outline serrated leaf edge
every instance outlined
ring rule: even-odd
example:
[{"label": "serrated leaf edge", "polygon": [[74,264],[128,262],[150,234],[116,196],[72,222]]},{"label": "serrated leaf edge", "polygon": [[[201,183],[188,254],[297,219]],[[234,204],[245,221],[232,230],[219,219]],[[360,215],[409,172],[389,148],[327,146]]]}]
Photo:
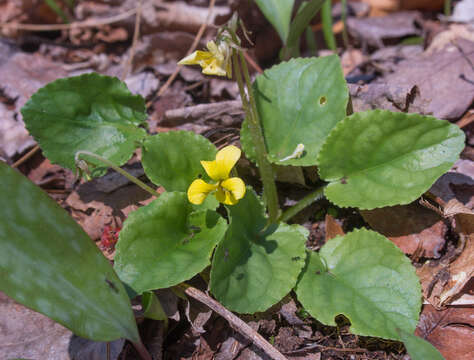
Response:
[{"label": "serrated leaf edge", "polygon": [[[409,266],[411,270],[411,276],[418,280],[416,283],[416,289],[420,296],[414,306],[418,310],[416,311],[417,315],[415,321],[418,323],[422,304],[422,290],[421,286],[420,281],[413,266],[410,261],[400,249],[391,241],[381,234],[372,230],[364,228],[359,228],[347,233],[343,236],[338,235],[333,239],[344,239],[348,235],[352,234],[369,233],[375,234],[379,238],[401,255],[400,259],[404,264]],[[350,328],[351,332],[358,335],[367,336],[375,336],[371,334],[360,332],[352,332],[353,327],[352,323],[351,318],[348,314],[341,313],[351,321],[351,326]],[[320,251],[315,253],[322,259],[323,263],[325,263],[327,259],[320,255]],[[334,326],[337,324],[333,318],[332,321],[326,325]],[[393,329],[396,333],[397,326],[394,326]],[[395,339],[396,340],[401,341],[400,337]],[[375,303],[370,298],[370,303]],[[384,311],[379,309],[379,311],[383,313]],[[393,322],[388,319],[389,322],[393,324]]]},{"label": "serrated leaf edge", "polygon": [[[409,204],[426,192],[429,188],[421,192],[414,198],[408,197],[404,198],[399,201],[388,202],[381,206],[370,207],[360,206],[356,206],[349,201],[342,201],[337,203],[327,196],[327,188],[332,184],[341,179],[342,178],[329,179],[323,178],[319,170],[318,175],[324,180],[329,182],[329,183],[324,190],[325,197],[332,203],[337,206],[343,208],[347,208],[356,207],[362,210],[369,210],[389,206]],[[391,111],[379,109],[369,110],[352,114],[339,121],[326,138],[317,156],[316,165],[320,170],[320,164],[321,158],[327,150],[329,139],[335,137],[340,127],[345,126],[345,122],[353,119],[353,118],[362,114],[369,113],[381,114],[386,113],[392,113]],[[440,121],[445,121],[432,116],[413,113],[406,113],[407,116],[421,116]],[[451,168],[452,164],[445,167],[445,172]],[[455,126],[446,121],[447,126]],[[462,150],[460,148],[459,154]],[[385,163],[380,165],[385,165]]]},{"label": "serrated leaf edge", "polygon": [[[109,76],[100,74],[95,72],[91,72],[71,77],[60,78],[53,81],[47,84],[36,91],[28,100],[23,106],[20,110],[23,118],[25,117],[23,113],[23,109],[29,107],[34,100],[36,95],[45,91],[49,91],[55,88],[58,84],[65,83],[71,81],[71,79],[78,80],[82,78],[94,78],[92,77],[101,78],[106,78],[112,81],[117,81],[123,85],[130,92],[131,96],[137,98],[141,98],[143,101],[143,113],[146,114],[146,107],[145,102],[142,96],[135,94],[131,93],[126,84],[116,77]],[[69,168],[53,160],[50,155],[51,151],[44,149],[42,145],[43,141],[31,135],[31,131],[28,122],[24,120],[25,127],[28,132],[34,139],[40,147],[43,154],[52,164],[56,164],[65,168]],[[133,156],[133,152],[129,157],[125,157],[118,163],[115,165],[120,166],[126,163]],[[145,119],[138,124],[127,120],[127,122],[136,126],[144,126],[147,124]],[[143,137],[146,138],[146,132],[144,129],[140,129],[143,131]]]}]

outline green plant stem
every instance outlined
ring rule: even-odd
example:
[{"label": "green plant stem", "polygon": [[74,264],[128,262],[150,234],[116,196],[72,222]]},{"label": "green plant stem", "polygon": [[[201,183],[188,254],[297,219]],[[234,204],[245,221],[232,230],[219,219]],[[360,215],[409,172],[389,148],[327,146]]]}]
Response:
[{"label": "green plant stem", "polygon": [[331,14],[332,6],[332,0],[325,0],[322,7],[322,14],[321,12],[322,19],[323,33],[325,40],[326,44],[330,50],[336,51],[337,50],[335,37],[333,32],[332,25],[332,12]]},{"label": "green plant stem", "polygon": [[306,43],[309,50],[312,55],[317,57],[318,51],[318,49],[314,33],[313,32],[311,26],[308,26],[305,31]]},{"label": "green plant stem", "polygon": [[451,16],[451,0],[445,0],[444,3],[444,15],[447,16]]},{"label": "green plant stem", "polygon": [[[255,101],[247,65],[241,50],[234,50],[233,55],[233,60],[235,71],[243,106],[246,114],[252,139],[256,149],[256,159],[264,189],[264,196],[268,210],[270,223],[276,223],[280,210],[279,211],[278,197],[273,169],[267,158],[267,151]],[[245,79],[248,95],[248,99],[244,88],[243,79]],[[238,58],[237,52],[240,53]],[[239,63],[239,58],[240,56],[240,66]]]},{"label": "green plant stem", "polygon": [[79,160],[83,160],[88,161],[85,159],[80,159],[80,155],[85,155],[93,158],[99,161],[124,176],[129,180],[134,183],[141,188],[149,193],[154,196],[160,196],[160,194],[140,180],[133,176],[110,161],[106,159],[101,156],[88,151],[78,151],[75,155],[76,164]]},{"label": "green plant stem", "polygon": [[324,185],[313,191],[304,197],[297,203],[293,206],[288,209],[280,216],[279,221],[286,222],[294,216],[299,212],[316,201],[322,198],[324,194],[324,189],[326,186]]},{"label": "green plant stem", "polygon": [[68,16],[63,12],[61,8],[55,0],[45,0],[46,4],[62,19],[64,23],[70,23]]}]

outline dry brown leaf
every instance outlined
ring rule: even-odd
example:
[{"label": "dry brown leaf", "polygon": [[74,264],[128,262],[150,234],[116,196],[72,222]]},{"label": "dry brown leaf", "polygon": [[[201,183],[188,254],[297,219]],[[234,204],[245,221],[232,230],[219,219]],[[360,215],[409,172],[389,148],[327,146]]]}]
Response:
[{"label": "dry brown leaf", "polygon": [[425,339],[435,346],[442,354],[446,360],[471,360],[474,356],[474,337],[472,337],[474,325],[474,308],[463,307],[457,308],[451,307],[445,310],[440,311],[429,305],[425,305],[421,314],[419,323],[415,334]]},{"label": "dry brown leaf", "polygon": [[384,46],[383,40],[387,40],[400,39],[407,36],[420,35],[420,29],[416,26],[416,22],[420,19],[420,13],[412,11],[414,12],[398,12],[383,17],[357,18],[349,17],[347,20],[347,24],[348,32],[363,45],[370,45],[379,48]]},{"label": "dry brown leaf", "polygon": [[455,46],[432,53],[425,52],[420,56],[400,62],[398,69],[393,73],[387,75],[377,83],[387,83],[392,87],[412,89],[415,85],[418,89],[407,111],[430,115],[444,119],[457,119],[462,116],[474,101],[474,93],[471,81],[474,77],[474,70],[471,64],[474,60],[474,43],[463,39],[458,39]]},{"label": "dry brown leaf", "polygon": [[325,220],[326,238],[326,242],[331,239],[337,236],[344,236],[345,234],[343,230],[341,225],[329,214],[326,214]]},{"label": "dry brown leaf", "polygon": [[440,33],[434,38],[429,46],[426,50],[426,54],[430,54],[441,51],[445,48],[449,49],[446,51],[454,51],[455,44],[457,40],[462,39],[469,41],[474,42],[474,33],[471,25],[452,24],[448,29]]},{"label": "dry brown leaf", "polygon": [[361,64],[366,61],[366,58],[360,49],[349,49],[345,51],[341,57],[341,63],[344,75],[346,76],[348,74]]},{"label": "dry brown leaf", "polygon": [[2,155],[9,158],[18,153],[22,152],[34,144],[34,141],[29,135],[23,124],[20,109],[26,102],[33,93],[46,84],[56,79],[67,75],[60,63],[56,63],[49,60],[38,53],[30,54],[20,52],[16,52],[6,45],[0,42],[0,80],[0,93],[9,102],[8,107],[0,102],[0,156]]},{"label": "dry brown leaf", "polygon": [[447,228],[442,219],[438,214],[421,206],[417,203],[413,203],[408,205],[401,205],[370,210],[361,210],[360,212],[369,225],[375,230],[386,236],[392,241],[405,253],[418,257],[439,258],[441,250],[445,243],[445,236]]},{"label": "dry brown leaf", "polygon": [[[97,240],[101,237],[103,230],[106,225],[110,225],[114,228],[120,228],[123,222],[130,212],[152,201],[153,197],[148,193],[135,185],[127,185],[122,182],[123,177],[118,177],[119,187],[115,188],[107,182],[104,183],[104,178],[107,179],[107,174],[105,177],[82,184],[77,190],[72,192],[65,201],[66,206],[70,209],[72,217],[76,220],[93,240]],[[115,189],[110,192],[103,192],[110,189]]]},{"label": "dry brown leaf", "polygon": [[[431,304],[439,309],[449,304],[468,291],[466,287],[474,273],[474,240],[471,235],[471,238],[467,238],[463,249],[457,249],[451,257],[455,259],[450,263],[450,258],[439,261],[428,261],[420,268],[416,270],[421,282],[424,298]],[[460,252],[459,256],[455,258],[457,252]]]},{"label": "dry brown leaf", "polygon": [[450,278],[443,291],[439,296],[439,305],[442,306],[449,303],[453,299],[460,294],[462,290],[474,275],[474,235],[469,235],[465,247],[459,257],[449,265]]},{"label": "dry brown leaf", "polygon": [[382,15],[388,13],[405,9],[408,10],[414,9],[425,10],[430,10],[432,11],[439,10],[443,7],[444,0],[362,0],[363,2],[368,3],[371,7],[371,15],[374,16]]}]

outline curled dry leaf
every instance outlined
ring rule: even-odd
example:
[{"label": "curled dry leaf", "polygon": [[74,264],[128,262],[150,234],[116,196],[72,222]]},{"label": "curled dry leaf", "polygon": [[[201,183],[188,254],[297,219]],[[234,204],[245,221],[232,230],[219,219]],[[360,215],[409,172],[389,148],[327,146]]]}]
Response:
[{"label": "curled dry leaf", "polygon": [[421,314],[419,323],[416,331],[416,335],[421,337],[433,344],[442,354],[446,360],[471,360],[474,356],[474,338],[472,335],[472,329],[474,326],[474,308],[452,307],[442,311],[436,310],[432,305],[425,305]]},{"label": "curled dry leaf", "polygon": [[[448,258],[447,261],[432,262],[428,261],[421,267],[416,270],[421,282],[424,298],[431,304],[439,309],[449,304],[454,300],[463,295],[466,286],[474,274],[474,237],[470,236],[461,235],[461,240],[465,240],[463,248],[459,249],[452,256],[455,260],[450,263]],[[457,253],[460,256],[456,257]]]}]

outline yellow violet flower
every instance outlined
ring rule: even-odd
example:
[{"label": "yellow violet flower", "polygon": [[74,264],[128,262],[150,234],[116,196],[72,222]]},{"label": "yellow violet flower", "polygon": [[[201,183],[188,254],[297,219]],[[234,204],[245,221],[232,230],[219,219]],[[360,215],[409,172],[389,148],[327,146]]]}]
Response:
[{"label": "yellow violet flower", "polygon": [[197,205],[201,204],[210,193],[214,192],[218,201],[227,205],[234,205],[245,196],[246,189],[245,185],[241,178],[235,177],[229,178],[230,172],[241,156],[241,150],[233,145],[225,147],[218,152],[214,161],[201,161],[201,164],[210,178],[218,183],[212,184],[207,183],[201,179],[194,180],[188,188],[187,195],[190,202]]},{"label": "yellow violet flower", "polygon": [[217,45],[215,41],[209,41],[206,48],[210,51],[195,51],[178,62],[179,65],[199,65],[203,68],[202,73],[207,75],[228,76],[230,79],[232,76],[232,72],[231,59],[232,49],[226,41],[219,41]]}]

